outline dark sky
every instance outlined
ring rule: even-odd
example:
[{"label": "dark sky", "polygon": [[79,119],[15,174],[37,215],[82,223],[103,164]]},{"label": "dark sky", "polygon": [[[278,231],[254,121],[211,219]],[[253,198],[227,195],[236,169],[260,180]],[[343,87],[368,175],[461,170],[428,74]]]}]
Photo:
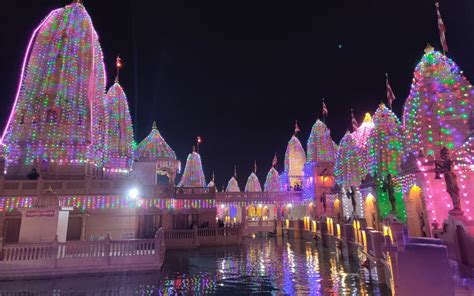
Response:
[{"label": "dark sky", "polygon": [[[139,141],[149,133],[153,119],[157,121],[159,129],[183,163],[199,134],[203,139],[201,153],[207,180],[214,169],[219,187],[229,179],[236,163],[241,189],[252,168],[254,159],[258,161],[258,175],[263,183],[274,153],[279,155],[279,170],[283,170],[283,158],[287,143],[293,132],[295,118],[299,123],[301,130],[300,138],[305,146],[312,125],[321,114],[321,98],[325,97],[329,112],[328,124],[337,143],[350,125],[350,107],[360,122],[366,111],[374,112],[379,102],[385,98],[385,71],[390,74],[391,83],[397,98],[394,104],[395,112],[400,115],[403,102],[408,95],[413,69],[421,57],[427,41],[440,48],[433,0],[394,0],[258,1],[148,1],[128,0],[100,1],[84,0],[84,4],[92,18],[104,52],[110,86],[115,74],[114,61],[118,52],[123,59],[124,68],[121,74],[121,82],[128,96],[130,108]],[[4,1],[0,10],[0,60],[0,95],[1,99],[0,120],[3,129],[13,103],[23,56],[30,34],[48,12],[69,2],[62,0],[31,0],[27,1]],[[470,80],[474,80],[474,0],[443,0],[441,10],[447,29],[449,56],[455,60]]]}]

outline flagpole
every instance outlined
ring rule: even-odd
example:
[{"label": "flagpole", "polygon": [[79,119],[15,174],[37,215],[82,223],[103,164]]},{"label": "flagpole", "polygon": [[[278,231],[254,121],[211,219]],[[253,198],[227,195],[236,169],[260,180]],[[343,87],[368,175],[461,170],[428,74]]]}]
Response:
[{"label": "flagpole", "polygon": [[326,114],[324,110],[325,103],[324,102],[324,98],[322,98],[323,110],[322,108],[323,123],[326,124]]}]

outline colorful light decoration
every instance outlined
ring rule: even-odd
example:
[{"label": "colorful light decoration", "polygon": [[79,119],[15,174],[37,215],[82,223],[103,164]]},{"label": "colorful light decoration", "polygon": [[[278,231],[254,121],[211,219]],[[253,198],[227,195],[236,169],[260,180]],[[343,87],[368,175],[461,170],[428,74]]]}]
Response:
[{"label": "colorful light decoration", "polygon": [[[404,149],[401,125],[399,120],[394,113],[383,104],[380,104],[373,118],[374,123],[374,127],[371,132],[368,140],[369,154],[369,172],[376,180],[376,189],[377,203],[379,210],[379,215],[383,218],[387,217],[391,211],[391,204],[387,193],[383,188],[383,182],[387,177],[388,173],[397,178],[401,170],[400,167],[404,153]],[[406,222],[406,211],[403,199],[403,195],[401,186],[396,186],[395,190],[396,212],[396,216],[401,222]]]},{"label": "colorful light decoration", "polygon": [[[139,198],[136,200],[132,200],[124,196],[113,195],[97,196],[61,196],[60,198],[62,207],[73,207],[81,210],[114,209],[128,209],[132,208],[141,209],[152,209],[152,208],[169,210],[184,209],[208,209],[216,207],[215,199],[184,199],[162,198]],[[32,208],[34,197],[2,197],[0,200],[0,212],[11,211],[15,209],[23,209]]]},{"label": "colorful light decoration", "polygon": [[245,187],[245,192],[262,192],[262,188],[258,178],[256,174],[253,171],[248,178]]},{"label": "colorful light decoration", "polygon": [[334,163],[336,156],[337,146],[332,139],[330,135],[330,131],[324,123],[318,119],[313,126],[307,143],[307,162],[314,161],[317,163],[327,162]]},{"label": "colorful light decoration", "polygon": [[463,76],[462,72],[454,62],[441,53],[428,46],[421,60],[415,69],[410,94],[404,106],[404,123],[408,152],[417,154],[420,150],[424,150],[426,155],[437,156],[444,145],[455,153],[461,146],[469,133],[467,122],[470,113],[473,109],[474,91],[468,80]]},{"label": "colorful light decoration", "polygon": [[162,136],[158,130],[155,122],[153,122],[152,129],[149,135],[141,141],[138,145],[136,149],[136,156],[139,160],[144,161],[156,161],[160,159],[167,159],[176,160],[177,158],[175,153]]},{"label": "colorful light decoration", "polygon": [[369,156],[369,173],[376,178],[385,178],[388,174],[392,174],[393,177],[398,176],[400,171],[400,167],[404,153],[404,149],[402,133],[400,122],[394,113],[383,104],[381,103],[374,116],[374,127],[371,132],[368,140]]},{"label": "colorful light decoration", "polygon": [[238,182],[234,176],[228,181],[228,183],[225,191],[228,192],[240,192],[240,188],[238,184]]},{"label": "colorful light decoration", "polygon": [[188,155],[184,171],[181,180],[178,185],[178,187],[202,187],[202,188],[206,187],[205,178],[202,166],[201,157],[197,152],[194,151]]},{"label": "colorful light decoration", "polygon": [[288,182],[290,186],[294,186],[297,184],[301,185],[304,174],[303,170],[306,159],[305,152],[299,140],[296,136],[292,136],[288,143],[285,155],[285,163],[284,161],[285,168],[285,172],[289,179],[284,183]]},{"label": "colorful light decoration", "polygon": [[339,186],[344,187],[359,186],[362,180],[367,174],[367,170],[363,162],[363,151],[357,144],[356,140],[352,134],[347,131],[340,143],[336,158],[334,170],[336,182]]},{"label": "colorful light decoration", "polygon": [[52,11],[35,30],[29,43],[22,67],[19,85],[13,108],[1,140],[8,148],[8,162],[32,165],[39,160],[47,160],[61,164],[91,162],[100,165],[105,151],[105,122],[106,118],[104,102],[105,88],[105,73],[101,48],[89,15],[81,4],[75,2],[65,7]]},{"label": "colorful light decoration", "polygon": [[370,113],[366,113],[363,122],[358,128],[352,135],[356,141],[357,145],[361,150],[361,156],[365,169],[369,170],[369,137],[374,127],[374,124]]},{"label": "colorful light decoration", "polygon": [[273,167],[272,167],[267,174],[266,179],[264,185],[264,191],[267,192],[281,192],[282,190],[282,186],[280,181],[280,177],[278,171]]},{"label": "colorful light decoration", "polygon": [[104,166],[107,171],[112,172],[116,172],[116,171],[128,173],[131,167],[133,160],[133,129],[126,96],[117,80],[108,91],[105,98],[107,110],[106,135],[105,141],[106,145],[104,161]]}]

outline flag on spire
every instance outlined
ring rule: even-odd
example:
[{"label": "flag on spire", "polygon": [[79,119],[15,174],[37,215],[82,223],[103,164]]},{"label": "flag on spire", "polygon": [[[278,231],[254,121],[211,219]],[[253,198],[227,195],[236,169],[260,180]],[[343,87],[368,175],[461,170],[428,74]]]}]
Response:
[{"label": "flag on spire", "polygon": [[448,52],[448,47],[446,39],[446,28],[441,16],[439,9],[439,2],[436,2],[435,5],[437,13],[437,20],[440,37],[441,45],[442,43],[443,50],[445,53]]},{"label": "flag on spire", "polygon": [[255,159],[254,161],[254,173],[258,172],[257,171],[257,164]]},{"label": "flag on spire", "polygon": [[353,109],[351,109],[351,120],[353,132],[357,130],[358,128],[358,123],[354,116],[353,111]]},{"label": "flag on spire", "polygon": [[294,130],[295,135],[301,131],[298,125],[297,120],[295,120],[295,132]]},{"label": "flag on spire", "polygon": [[122,67],[122,61],[118,54],[116,60],[116,69],[117,71],[115,81],[117,84],[119,80],[119,74],[120,70]]},{"label": "flag on spire", "polygon": [[237,177],[237,174],[236,165],[234,165],[234,177]]},{"label": "flag on spire", "polygon": [[388,73],[386,73],[386,92],[388,104],[389,108],[392,109],[392,104],[393,102],[396,98],[392,89],[390,85],[388,77]]},{"label": "flag on spire", "polygon": [[276,167],[277,163],[278,162],[276,152],[272,161],[272,167]]},{"label": "flag on spire", "polygon": [[322,112],[323,116],[328,116],[328,110],[326,105],[324,101],[324,97],[322,100]]}]

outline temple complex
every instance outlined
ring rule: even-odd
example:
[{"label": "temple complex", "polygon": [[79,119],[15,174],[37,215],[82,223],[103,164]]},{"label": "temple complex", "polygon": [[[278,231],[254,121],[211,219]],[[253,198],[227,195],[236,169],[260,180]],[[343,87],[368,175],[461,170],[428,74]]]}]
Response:
[{"label": "temple complex", "polygon": [[[472,252],[474,233],[474,109],[474,90],[458,66],[445,55],[428,46],[415,69],[410,94],[406,101],[401,119],[383,102],[365,115],[361,125],[351,132],[347,131],[337,146],[325,121],[316,120],[304,148],[296,130],[289,140],[284,158],[284,172],[276,169],[277,158],[263,166],[269,170],[263,186],[256,174],[256,163],[245,184],[238,184],[236,169],[223,190],[219,191],[213,176],[206,179],[200,154],[193,148],[182,169],[180,161],[159,130],[159,121],[153,123],[149,135],[135,145],[126,92],[119,83],[120,58],[117,58],[117,78],[107,91],[101,46],[90,17],[81,3],[75,2],[49,14],[35,30],[28,46],[13,107],[1,139],[0,172],[0,247],[5,248],[25,243],[53,241],[57,243],[124,240],[158,240],[160,230],[168,247],[179,247],[238,243],[239,237],[261,232],[278,236],[285,235],[304,236],[304,231],[325,238],[330,235],[340,244],[344,237],[376,264],[370,269],[386,275],[379,280],[392,285],[398,278],[393,269],[406,267],[392,256],[418,239],[428,245],[447,245],[450,259],[457,262],[467,275],[474,276],[474,256]],[[378,252],[378,257],[369,252],[370,248]]]}]

